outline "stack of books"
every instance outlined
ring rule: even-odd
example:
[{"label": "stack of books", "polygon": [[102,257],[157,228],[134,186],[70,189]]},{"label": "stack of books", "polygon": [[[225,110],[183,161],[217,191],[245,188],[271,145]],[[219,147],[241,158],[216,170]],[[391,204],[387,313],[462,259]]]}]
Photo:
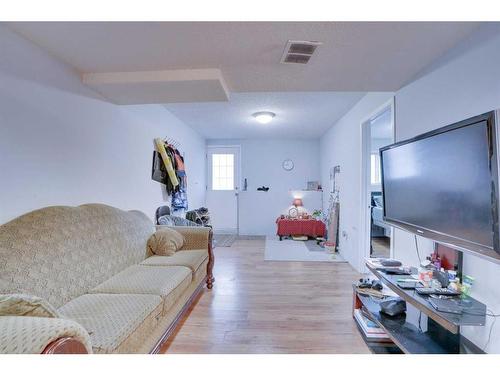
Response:
[{"label": "stack of books", "polygon": [[354,317],[359,326],[367,341],[376,342],[391,342],[389,337],[382,328],[370,318],[368,314],[362,309],[354,309]]}]

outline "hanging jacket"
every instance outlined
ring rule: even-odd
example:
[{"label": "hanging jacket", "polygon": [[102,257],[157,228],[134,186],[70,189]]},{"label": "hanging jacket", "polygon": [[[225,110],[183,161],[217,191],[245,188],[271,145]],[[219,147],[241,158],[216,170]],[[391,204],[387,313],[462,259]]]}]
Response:
[{"label": "hanging jacket", "polygon": [[167,170],[167,172],[170,180],[175,190],[179,184],[172,161],[172,159],[173,155],[169,156],[166,149],[165,144],[161,139],[162,138],[155,138],[155,140],[154,140],[157,150],[160,154],[162,158],[162,160]]},{"label": "hanging jacket", "polygon": [[174,153],[174,156],[176,164],[176,171],[179,172],[184,171],[185,173],[185,169],[184,160],[180,153],[177,149],[173,149]]},{"label": "hanging jacket", "polygon": [[186,210],[188,209],[187,188],[187,178],[184,165],[184,161],[178,150],[174,146],[169,145],[167,149],[172,156],[174,161],[174,167],[179,183],[178,187],[172,196],[171,205],[173,211]]}]

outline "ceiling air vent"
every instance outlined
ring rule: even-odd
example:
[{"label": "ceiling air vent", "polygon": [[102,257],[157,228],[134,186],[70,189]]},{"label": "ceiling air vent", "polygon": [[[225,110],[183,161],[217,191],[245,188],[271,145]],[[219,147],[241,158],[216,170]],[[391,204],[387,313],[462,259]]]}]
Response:
[{"label": "ceiling air vent", "polygon": [[286,45],[283,55],[281,59],[281,63],[294,64],[307,64],[318,46],[322,44],[321,42],[313,41],[293,41],[289,40]]}]

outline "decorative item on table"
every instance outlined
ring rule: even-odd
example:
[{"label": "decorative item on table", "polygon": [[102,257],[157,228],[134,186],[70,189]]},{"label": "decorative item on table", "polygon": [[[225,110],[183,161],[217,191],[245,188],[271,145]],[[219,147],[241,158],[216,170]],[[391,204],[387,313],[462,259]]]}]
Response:
[{"label": "decorative item on table", "polygon": [[310,190],[315,191],[319,190],[320,184],[319,186],[319,181],[308,181],[307,184],[307,190]]},{"label": "decorative item on table", "polygon": [[312,216],[314,219],[319,220],[322,216],[322,211],[321,209],[317,209],[313,211]]},{"label": "decorative item on table", "polygon": [[288,212],[289,214],[287,218],[293,219],[297,219],[299,213],[297,207],[291,207]]},{"label": "decorative item on table", "polygon": [[300,218],[301,214],[299,207],[302,207],[303,205],[302,199],[298,198],[294,198],[292,205],[293,207],[290,208],[289,211],[290,218],[295,219]]}]

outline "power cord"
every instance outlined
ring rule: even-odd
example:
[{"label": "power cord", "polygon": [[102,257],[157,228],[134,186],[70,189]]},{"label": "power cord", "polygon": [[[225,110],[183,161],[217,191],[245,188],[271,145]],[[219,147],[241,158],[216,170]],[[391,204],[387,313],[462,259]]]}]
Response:
[{"label": "power cord", "polygon": [[485,352],[489,345],[491,340],[492,331],[494,326],[496,322],[496,318],[500,315],[492,314],[494,313],[490,311],[492,310],[487,310],[491,312],[491,314],[487,314],[487,316],[490,316],[494,318],[494,319],[490,327],[489,333],[488,335],[488,339],[483,349],[484,353]]},{"label": "power cord", "polygon": [[[466,311],[462,311],[461,314],[469,315],[474,316],[486,316],[495,318],[500,317],[500,314],[489,313],[481,314],[483,313],[477,314],[471,313]],[[490,311],[492,310],[487,310]]]},{"label": "power cord", "polygon": [[[494,326],[496,322],[497,317],[500,317],[500,314],[496,314],[492,311],[488,309],[486,314],[477,314],[469,313],[465,311],[461,312],[464,314],[475,316],[484,316],[493,317],[493,321],[490,327],[489,333],[488,335],[488,339],[485,345],[484,346],[483,351],[485,352],[489,345],[491,340],[491,337]],[[419,251],[417,236],[418,235],[414,235],[414,239],[417,256],[420,264],[422,263]],[[421,312],[420,312],[418,321],[419,327],[418,327],[421,333],[422,332],[421,325]]]},{"label": "power cord", "polygon": [[416,251],[418,258],[419,262],[419,266],[422,263],[419,251],[417,236],[418,235],[414,235],[414,239],[415,243]]},{"label": "power cord", "polygon": [[484,316],[493,317],[494,319],[490,327],[487,341],[483,348],[483,351],[486,352],[486,350],[490,343],[491,339],[492,332],[497,319],[500,315],[500,314],[496,314],[488,308],[487,313],[483,314],[478,314],[470,313],[466,311],[463,311],[463,314],[474,316]]}]

